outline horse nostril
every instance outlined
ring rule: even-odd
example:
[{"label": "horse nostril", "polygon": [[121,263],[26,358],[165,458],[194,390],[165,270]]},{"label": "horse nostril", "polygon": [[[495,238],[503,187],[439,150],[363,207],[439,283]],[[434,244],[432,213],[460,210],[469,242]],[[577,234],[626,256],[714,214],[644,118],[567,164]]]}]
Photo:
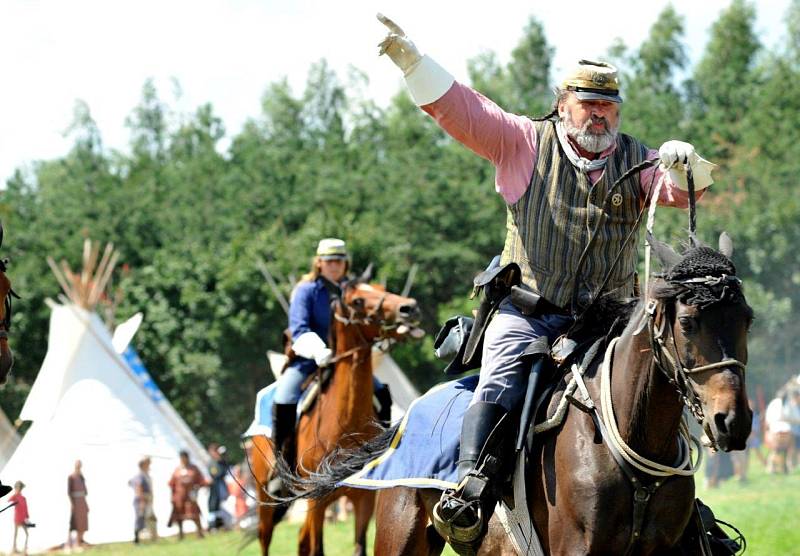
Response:
[{"label": "horse nostril", "polygon": [[398,314],[402,317],[407,319],[415,317],[419,315],[419,309],[415,301],[414,303],[409,303],[398,307]]},{"label": "horse nostril", "polygon": [[716,413],[714,417],[714,421],[716,426],[717,432],[721,435],[727,435],[729,430],[729,425],[735,417],[731,412],[731,414],[723,413]]}]

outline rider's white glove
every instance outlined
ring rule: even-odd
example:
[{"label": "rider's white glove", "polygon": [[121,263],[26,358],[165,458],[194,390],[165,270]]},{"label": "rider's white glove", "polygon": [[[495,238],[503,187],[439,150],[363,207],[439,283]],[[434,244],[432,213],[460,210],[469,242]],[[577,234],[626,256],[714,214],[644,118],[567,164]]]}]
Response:
[{"label": "rider's white glove", "polygon": [[404,75],[408,75],[419,63],[422,59],[422,55],[412,41],[407,37],[402,29],[390,19],[378,12],[377,19],[389,29],[389,32],[382,42],[378,45],[380,48],[379,55],[385,54],[403,71]]},{"label": "rider's white glove", "polygon": [[305,358],[314,360],[319,367],[325,367],[330,363],[333,357],[332,351],[328,348],[323,340],[315,332],[307,332],[300,335],[294,342],[292,346],[293,351],[299,356]]},{"label": "rider's white glove", "polygon": [[688,185],[685,166],[687,164],[691,167],[696,191],[703,190],[713,183],[711,172],[716,165],[700,157],[690,143],[675,140],[671,140],[664,143],[659,150],[660,165],[664,169],[669,171],[671,181],[684,191],[688,190]]}]

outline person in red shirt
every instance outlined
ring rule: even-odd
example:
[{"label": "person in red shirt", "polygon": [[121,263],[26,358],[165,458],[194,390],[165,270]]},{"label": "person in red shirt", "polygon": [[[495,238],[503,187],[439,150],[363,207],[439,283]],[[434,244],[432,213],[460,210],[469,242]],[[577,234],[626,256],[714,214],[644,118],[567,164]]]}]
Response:
[{"label": "person in red shirt", "polygon": [[9,498],[9,502],[14,503],[14,532],[12,554],[17,554],[17,540],[18,532],[21,528],[25,535],[25,540],[22,554],[27,554],[28,538],[28,528],[34,526],[29,520],[28,508],[26,499],[22,494],[22,490],[25,486],[23,482],[17,481],[14,486],[14,494]]},{"label": "person in red shirt", "polygon": [[172,493],[172,501],[173,509],[167,527],[177,525],[179,530],[179,539],[184,539],[183,526],[183,520],[191,520],[196,526],[198,538],[203,538],[203,530],[200,520],[200,509],[197,503],[197,491],[202,487],[206,487],[209,483],[195,464],[191,463],[189,454],[185,449],[179,452],[180,463],[173,473],[168,483]]}]

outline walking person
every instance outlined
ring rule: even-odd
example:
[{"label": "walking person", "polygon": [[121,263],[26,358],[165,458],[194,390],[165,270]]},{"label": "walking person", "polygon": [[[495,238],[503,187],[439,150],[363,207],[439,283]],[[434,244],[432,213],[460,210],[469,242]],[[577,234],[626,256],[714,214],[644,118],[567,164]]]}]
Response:
[{"label": "walking person", "polygon": [[139,545],[140,539],[140,533],[147,528],[151,541],[156,541],[158,537],[156,525],[157,523],[153,508],[153,496],[152,481],[149,473],[151,461],[149,457],[144,457],[138,462],[139,472],[129,481],[129,485],[134,489],[134,500],[133,500],[135,515],[134,532],[134,543]]},{"label": "walking person", "polygon": [[208,470],[211,480],[209,488],[208,509],[208,530],[210,532],[216,529],[229,530],[231,523],[231,517],[229,513],[223,506],[230,494],[226,480],[230,467],[225,457],[226,448],[213,443],[209,445],[208,450],[212,460]]},{"label": "walking person", "polygon": [[168,524],[168,528],[177,524],[179,532],[179,539],[184,539],[183,526],[183,520],[191,520],[196,526],[198,538],[204,538],[203,529],[200,520],[200,510],[197,500],[197,493],[201,487],[207,486],[207,482],[200,470],[195,464],[191,463],[188,452],[184,450],[179,453],[180,463],[173,473],[168,483],[172,493],[172,511]]},{"label": "walking person", "polygon": [[[69,530],[66,548],[70,551],[73,547],[80,551],[86,544],[84,536],[88,529],[89,505],[88,507],[87,496],[88,492],[85,479],[82,473],[82,464],[81,460],[75,460],[73,473],[68,476],[68,494],[70,502],[71,510]],[[75,538],[73,543],[73,532],[75,532]]]},{"label": "walking person", "polygon": [[18,554],[17,545],[17,538],[20,530],[24,531],[25,539],[22,554],[27,555],[27,550],[29,537],[28,528],[35,526],[30,521],[28,507],[26,498],[22,494],[22,490],[26,485],[21,481],[17,481],[14,485],[14,494],[9,498],[9,502],[14,503],[14,532],[12,550],[12,554]]}]

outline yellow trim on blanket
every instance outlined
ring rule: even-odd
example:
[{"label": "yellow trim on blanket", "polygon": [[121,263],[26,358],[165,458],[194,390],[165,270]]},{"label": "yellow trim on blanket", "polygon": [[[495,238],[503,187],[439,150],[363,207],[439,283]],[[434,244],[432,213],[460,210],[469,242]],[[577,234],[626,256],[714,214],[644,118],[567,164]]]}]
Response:
[{"label": "yellow trim on blanket", "polygon": [[443,489],[455,489],[458,483],[430,478],[408,478],[406,479],[385,480],[365,479],[355,479],[342,481],[347,486],[365,486],[384,487],[386,488],[398,486],[421,487],[428,486]]},{"label": "yellow trim on blanket", "polygon": [[424,395],[413,401],[407,410],[387,450],[375,459],[366,464],[362,469],[341,482],[350,485],[379,486],[411,486],[421,484],[429,484],[432,486],[440,486],[444,488],[454,488],[456,483],[429,478],[387,480],[363,479],[362,476],[390,457],[396,449],[401,439],[406,427],[409,416],[412,410],[416,404],[425,398],[450,385],[450,382],[446,382],[432,388]]}]

